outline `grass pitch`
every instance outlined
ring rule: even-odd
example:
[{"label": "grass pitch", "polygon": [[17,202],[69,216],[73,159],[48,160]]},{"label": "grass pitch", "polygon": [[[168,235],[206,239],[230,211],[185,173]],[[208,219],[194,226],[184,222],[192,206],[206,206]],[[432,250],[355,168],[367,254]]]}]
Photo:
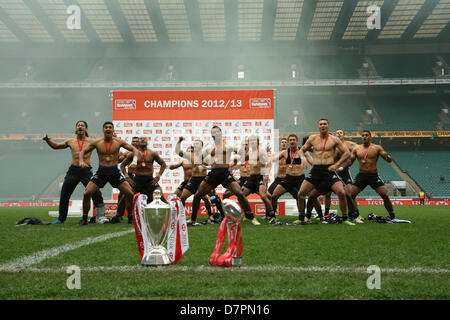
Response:
[{"label": "grass pitch", "polygon": [[[244,255],[244,268],[231,268],[209,267],[208,261],[216,240],[218,225],[207,225],[199,227],[189,227],[190,248],[178,264],[165,267],[152,268],[141,266],[133,227],[125,222],[117,224],[77,226],[79,218],[70,218],[62,225],[15,226],[15,222],[26,217],[37,217],[44,221],[54,221],[48,215],[49,208],[0,208],[0,299],[112,299],[129,300],[144,299],[185,300],[280,300],[323,299],[449,299],[450,262],[449,237],[450,214],[447,207],[397,206],[396,213],[399,218],[411,220],[413,224],[385,224],[370,222],[352,227],[343,225],[271,226],[262,221],[260,227],[243,222]],[[367,267],[375,265],[381,269],[380,289],[369,289]],[[80,267],[80,289],[69,289],[67,267],[73,265]],[[387,215],[383,207],[360,206],[361,213],[365,218],[371,212],[381,215]],[[124,234],[103,241],[99,236],[121,232]],[[297,217],[280,217],[280,221],[293,222]],[[42,251],[53,253],[43,257]],[[53,248],[66,248],[59,252]],[[98,240],[87,244],[92,239]]]}]

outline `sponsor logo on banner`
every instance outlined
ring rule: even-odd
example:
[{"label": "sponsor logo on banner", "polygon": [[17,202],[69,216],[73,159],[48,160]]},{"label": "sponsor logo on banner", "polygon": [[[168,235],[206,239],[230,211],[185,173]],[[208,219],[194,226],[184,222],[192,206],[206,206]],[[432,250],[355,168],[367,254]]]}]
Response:
[{"label": "sponsor logo on banner", "polygon": [[143,123],[141,122],[137,122],[136,125],[136,127],[142,127],[143,125]]},{"label": "sponsor logo on banner", "polygon": [[133,127],[133,123],[129,122],[125,122],[124,125],[124,127]]},{"label": "sponsor logo on banner", "polygon": [[133,130],[126,130],[126,132],[124,133],[129,134],[133,134]]},{"label": "sponsor logo on banner", "polygon": [[174,129],[173,132],[174,134],[178,134],[178,135],[182,134],[182,130],[178,129]]},{"label": "sponsor logo on banner", "polygon": [[262,126],[262,122],[255,122],[255,126]]},{"label": "sponsor logo on banner", "polygon": [[213,125],[211,126],[217,126],[221,127],[222,126],[222,122],[213,122]]},{"label": "sponsor logo on banner", "polygon": [[115,101],[115,109],[118,110],[131,110],[136,109],[136,100],[134,99],[119,99]]},{"label": "sponsor logo on banner", "polygon": [[250,108],[253,109],[262,109],[271,108],[271,99],[269,98],[251,98],[250,101]]},{"label": "sponsor logo on banner", "polygon": [[255,204],[255,214],[265,214],[266,211],[265,206],[264,204]]},{"label": "sponsor logo on banner", "polygon": [[170,137],[166,136],[164,136],[164,138],[163,136],[161,140],[164,141],[170,141],[171,140]]},{"label": "sponsor logo on banner", "polygon": [[157,127],[162,127],[162,123],[160,122],[156,122],[152,124],[154,125],[152,126]]},{"label": "sponsor logo on banner", "polygon": [[242,122],[242,125],[245,126],[252,126],[252,123],[250,122]]},{"label": "sponsor logo on banner", "polygon": [[225,122],[225,126],[232,126],[232,122]]},{"label": "sponsor logo on banner", "polygon": [[154,131],[156,132],[154,133],[159,134],[163,134],[163,130],[158,129]]},{"label": "sponsor logo on banner", "polygon": [[146,134],[152,134],[152,130],[143,130],[143,133]]},{"label": "sponsor logo on banner", "polygon": [[123,131],[121,130],[114,130],[114,133],[117,134],[123,134]]},{"label": "sponsor logo on banner", "polygon": [[153,148],[162,148],[162,144],[153,144]]},{"label": "sponsor logo on banner", "polygon": [[172,148],[172,144],[165,144],[165,148]]},{"label": "sponsor logo on banner", "polygon": [[183,123],[183,127],[192,127],[192,123]]},{"label": "sponsor logo on banner", "polygon": [[166,122],[165,125],[167,127],[172,127],[173,123],[171,122]]}]

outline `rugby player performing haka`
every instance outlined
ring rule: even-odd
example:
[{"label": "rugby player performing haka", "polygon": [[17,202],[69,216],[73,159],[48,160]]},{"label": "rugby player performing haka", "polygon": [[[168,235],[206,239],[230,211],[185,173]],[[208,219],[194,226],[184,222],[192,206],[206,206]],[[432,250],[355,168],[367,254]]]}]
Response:
[{"label": "rugby player performing haka", "polygon": [[265,149],[260,148],[260,141],[258,136],[252,135],[249,139],[249,155],[248,164],[250,176],[244,184],[243,183],[242,190],[245,197],[246,197],[252,193],[258,194],[264,203],[268,217],[268,222],[271,224],[277,224],[275,214],[272,206],[271,197],[267,190],[267,185],[269,177],[271,162]]},{"label": "rugby player performing haka", "polygon": [[209,160],[211,165],[211,170],[203,180],[194,196],[193,203],[193,214],[198,212],[201,199],[220,184],[225,188],[228,188],[233,194],[237,196],[238,201],[242,208],[245,216],[244,220],[250,220],[253,225],[260,225],[251,210],[250,205],[247,199],[243,194],[238,182],[234,178],[229,169],[231,156],[234,151],[234,147],[228,147],[222,137],[222,130],[217,126],[213,126],[211,130],[211,135],[214,140],[213,144],[208,151]]},{"label": "rugby player performing haka", "polygon": [[[161,158],[157,152],[147,148],[148,142],[146,137],[140,137],[137,152],[138,152],[137,159],[136,158],[137,164],[132,177],[125,173],[125,167],[133,161],[134,155],[130,152],[121,164],[121,171],[124,173],[128,183],[132,186],[134,194],[140,193],[147,195],[147,203],[153,202],[153,192],[159,188],[158,182],[166,169],[166,162]],[[153,177],[154,168],[152,164],[156,162],[160,165],[160,169],[157,175]],[[120,218],[116,216],[112,218],[111,222],[115,223],[120,222]]]},{"label": "rugby player performing haka", "polygon": [[[190,147],[186,153],[180,150],[180,145],[184,138],[180,137],[175,147],[175,151],[179,156],[185,158],[182,162],[184,173],[184,186],[181,190],[180,198],[184,206],[187,199],[197,191],[200,184],[207,174],[207,169],[203,157],[203,142],[199,140],[194,140],[194,145]],[[205,205],[205,207],[208,213],[208,218],[207,223],[213,223],[214,219],[212,215],[211,204],[206,194],[202,199]],[[187,221],[187,226],[198,226],[203,224],[196,222],[197,212],[192,212],[191,219]]]},{"label": "rugby player performing haka", "polygon": [[[343,164],[343,165],[336,170],[338,176],[341,180],[344,185],[344,189],[346,193],[349,216],[352,222],[363,223],[362,219],[359,216],[359,212],[357,208],[357,204],[355,200],[351,197],[351,185],[353,181],[350,173],[349,168],[352,163],[348,158]],[[335,136],[341,140],[345,147],[349,150],[350,154],[357,145],[356,143],[350,141],[344,140],[345,132],[341,129],[336,129]],[[331,191],[325,195],[325,215],[328,215],[331,204]],[[341,155],[338,150],[335,156],[335,162],[340,158]],[[308,201],[307,208],[307,213],[310,210],[309,199]]]},{"label": "rugby player performing haka", "polygon": [[[318,121],[319,134],[311,135],[300,150],[300,156],[306,163],[305,152],[311,149],[314,154],[313,166],[310,172],[302,184],[299,191],[298,196],[299,219],[301,223],[305,223],[305,199],[314,190],[316,196],[327,193],[331,190],[338,196],[340,209],[342,214],[342,218],[345,224],[350,225],[356,225],[348,220],[347,211],[347,204],[345,191],[343,185],[335,171],[349,158],[350,154],[347,148],[343,145],[342,141],[338,138],[329,134],[329,120],[323,118]],[[341,155],[339,159],[335,161],[335,155],[338,151]]]},{"label": "rugby player performing haka", "polygon": [[[250,169],[248,165],[249,151],[249,142],[246,138],[242,143],[243,148],[238,151],[238,156],[234,158],[233,165],[230,166],[230,171],[237,169],[239,169],[240,176],[239,179],[239,184],[241,188],[250,176]],[[226,190],[223,195],[223,199],[229,198],[233,194],[228,190]]]},{"label": "rugby player performing haka", "polygon": [[[289,192],[296,201],[299,211],[299,205],[298,192],[305,178],[304,170],[307,164],[307,160],[306,157],[301,158],[300,149],[298,146],[298,137],[294,134],[290,134],[288,137],[288,144],[289,148],[280,152],[275,158],[280,162],[283,158],[286,165],[286,175],[275,188],[272,194],[272,204],[275,211],[277,207],[277,201],[284,193]],[[305,198],[302,202],[305,208]],[[320,206],[316,209],[320,211]]]},{"label": "rugby player performing haka", "polygon": [[85,189],[83,200],[83,217],[78,225],[87,225],[87,220],[90,207],[90,200],[93,194],[108,182],[110,183],[112,187],[117,188],[124,193],[124,198],[126,202],[126,208],[129,213],[132,213],[133,192],[131,187],[121,172],[118,167],[119,153],[121,147],[132,152],[136,157],[138,152],[136,148],[121,139],[113,137],[114,131],[114,124],[108,121],[103,124],[103,131],[104,137],[96,139],[90,142],[88,146],[79,153],[79,167],[86,168],[90,165],[84,161],[85,155],[96,149],[99,159],[99,167],[97,171],[92,177]]},{"label": "rugby player performing haka", "polygon": [[[82,168],[79,165],[79,156],[82,150],[85,149],[92,140],[88,136],[88,124],[84,121],[81,120],[76,123],[75,135],[76,133],[76,138],[68,139],[61,143],[57,143],[53,141],[46,134],[43,138],[52,149],[63,149],[70,148],[72,155],[71,165],[68,170],[64,179],[60,195],[59,210],[58,219],[51,223],[54,224],[59,224],[64,223],[67,217],[70,198],[79,182],[80,182],[86,187],[92,176],[92,173],[90,163],[91,152],[85,153],[84,160],[86,167]],[[96,213],[96,223],[104,223],[106,218],[104,216],[105,207],[101,192],[99,190],[92,195],[92,197]]]},{"label": "rugby player performing haka", "polygon": [[[124,215],[125,207],[125,201],[121,200],[123,199],[123,194],[121,191],[118,196],[117,205],[116,216],[121,217]],[[124,170],[121,165],[121,170],[124,175],[128,174],[131,178],[132,176],[133,178],[136,167],[136,163],[130,163],[125,170]],[[135,136],[136,137],[132,137],[132,140],[131,145],[137,149],[139,145],[139,137]],[[120,152],[119,155],[119,163],[122,163],[126,157],[130,152]],[[132,214],[128,214],[128,221],[131,225],[133,218]]]},{"label": "rugby player performing haka", "polygon": [[352,163],[358,158],[359,164],[359,171],[352,185],[351,193],[354,200],[357,196],[368,185],[378,193],[384,201],[384,205],[391,219],[396,219],[393,207],[385,186],[378,174],[377,163],[379,156],[389,163],[392,162],[391,156],[384,150],[382,146],[371,143],[371,132],[364,129],[361,135],[363,143],[354,148],[350,159]]}]

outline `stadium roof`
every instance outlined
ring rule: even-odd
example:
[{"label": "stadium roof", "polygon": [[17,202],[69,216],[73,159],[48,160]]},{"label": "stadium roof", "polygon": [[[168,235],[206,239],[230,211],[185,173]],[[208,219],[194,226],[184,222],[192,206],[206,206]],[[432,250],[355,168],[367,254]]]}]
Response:
[{"label": "stadium roof", "polygon": [[[369,1],[353,0],[140,0],[0,0],[0,46],[4,44],[59,44],[116,45],[120,44],[147,45],[177,44],[181,46],[188,44],[212,45],[238,43],[263,43],[269,45],[284,43],[300,45],[315,42],[361,42],[365,43],[384,42],[419,42],[423,41],[444,42],[450,40],[450,0],[375,0]],[[71,13],[67,8],[73,4],[81,8],[81,29],[69,30],[66,23]],[[380,28],[369,30],[367,24],[368,17],[372,14],[366,11],[370,5],[377,5],[380,9]]]}]

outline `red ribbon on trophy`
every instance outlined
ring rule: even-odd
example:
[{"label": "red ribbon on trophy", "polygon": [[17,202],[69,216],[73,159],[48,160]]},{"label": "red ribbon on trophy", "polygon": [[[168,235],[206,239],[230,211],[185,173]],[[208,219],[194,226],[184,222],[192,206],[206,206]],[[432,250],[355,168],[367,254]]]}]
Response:
[{"label": "red ribbon on trophy", "polygon": [[[240,261],[241,261],[241,256],[243,249],[243,243],[241,222],[239,218],[227,215],[222,221],[218,231],[216,242],[214,250],[209,259],[209,263],[214,266],[231,267],[238,266],[242,265]],[[227,235],[228,235],[228,244],[227,248],[221,256],[221,251],[222,251],[224,242]]]}]

